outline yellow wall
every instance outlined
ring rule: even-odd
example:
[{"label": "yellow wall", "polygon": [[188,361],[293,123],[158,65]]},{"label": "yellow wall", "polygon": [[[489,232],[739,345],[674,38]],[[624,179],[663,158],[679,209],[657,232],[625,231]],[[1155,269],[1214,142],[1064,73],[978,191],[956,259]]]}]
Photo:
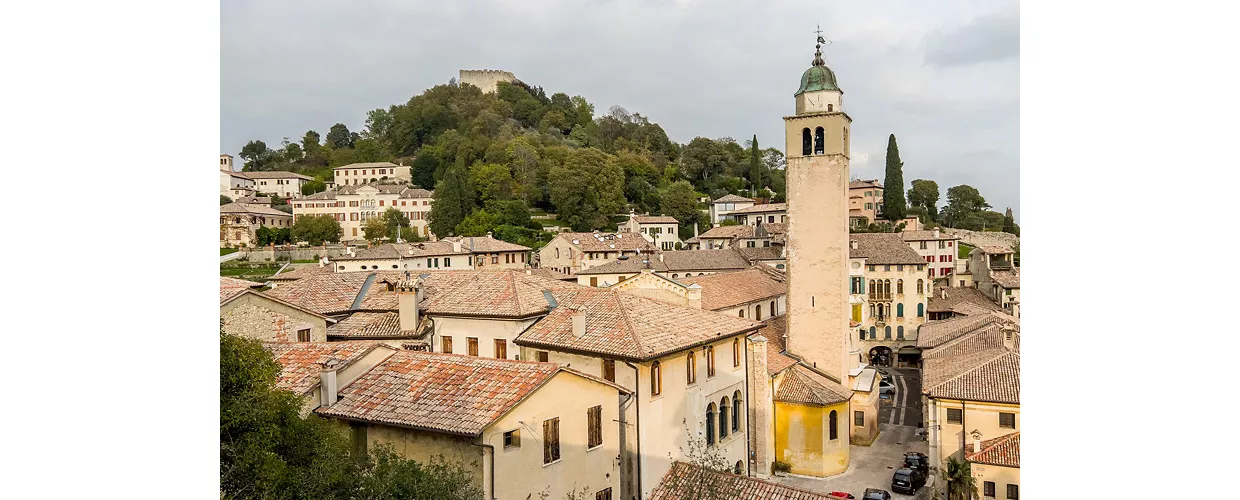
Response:
[{"label": "yellow wall", "polygon": [[[972,402],[964,402],[964,419],[963,426],[959,423],[948,423],[947,418],[947,408],[960,409],[962,402],[958,400],[931,399],[926,407],[930,412],[928,426],[941,425],[940,429],[932,432],[930,445],[932,465],[943,463],[951,456],[955,455],[958,460],[963,460],[961,449],[962,438],[971,451],[973,444],[973,437],[968,434],[975,430],[980,432],[982,441],[988,440],[1020,430],[1021,421],[1019,405]],[[999,428],[999,414],[1001,413],[1015,413],[1015,428]]]},{"label": "yellow wall", "polygon": [[991,465],[979,464],[975,463],[971,465],[971,471],[976,483],[979,496],[984,493],[983,481],[990,481],[995,483],[995,498],[1001,499],[1006,498],[1007,484],[1020,484],[1020,475],[1019,468],[1014,468]]},{"label": "yellow wall", "polygon": [[[775,402],[775,441],[776,459],[792,464],[791,473],[821,477],[837,474],[847,469],[849,460],[849,434],[850,416],[848,402],[843,402],[825,407]],[[829,416],[832,410],[837,412],[837,440],[829,439]]]}]

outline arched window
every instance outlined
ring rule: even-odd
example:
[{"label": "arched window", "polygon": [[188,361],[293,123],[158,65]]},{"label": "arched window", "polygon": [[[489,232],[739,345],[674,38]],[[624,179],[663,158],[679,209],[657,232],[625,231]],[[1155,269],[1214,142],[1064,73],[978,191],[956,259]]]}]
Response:
[{"label": "arched window", "polygon": [[745,316],[744,312],[745,313],[744,309],[742,309],[738,311],[738,315],[740,318],[744,318]]},{"label": "arched window", "polygon": [[891,294],[891,282],[888,278],[888,280],[884,280],[884,296],[890,296]]},{"label": "arched window", "polygon": [[898,279],[900,280],[897,280],[897,289],[896,293],[899,294],[903,294],[903,284],[902,279]]},{"label": "arched window", "polygon": [[760,305],[755,305],[755,315],[754,319],[757,321],[761,321],[762,317],[761,310],[761,305],[759,304]]},{"label": "arched window", "polygon": [[739,338],[733,340],[732,347],[734,362],[734,367],[739,367],[741,362],[740,343]]},{"label": "arched window", "polygon": [[657,395],[661,394],[661,367],[659,361],[654,361],[651,366],[651,395]]},{"label": "arched window", "polygon": [[696,382],[696,359],[694,351],[690,351],[687,355],[686,364],[687,383],[692,384]]},{"label": "arched window", "polygon": [[878,314],[877,315],[880,320],[886,317],[884,305],[882,304],[878,304],[877,306],[877,310]]},{"label": "arched window", "polygon": [[716,408],[714,403],[710,403],[707,408],[706,425],[706,434],[707,446],[715,444],[715,420]]},{"label": "arched window", "polygon": [[809,156],[811,153],[811,133],[809,128],[804,128],[802,134],[803,150],[802,152],[803,156]]},{"label": "arched window", "polygon": [[885,327],[884,332],[885,336],[883,337],[886,339],[891,339],[892,327],[889,325]]},{"label": "arched window", "polygon": [[708,373],[708,377],[713,377],[715,374],[715,365],[714,346],[707,346],[705,354],[707,365]]},{"label": "arched window", "polygon": [[829,415],[829,440],[838,440],[838,416],[837,411],[832,410]]},{"label": "arched window", "polygon": [[559,259],[560,257],[560,248],[557,247],[555,250],[556,252],[556,258]]},{"label": "arched window", "polygon": [[900,318],[904,317],[903,304],[904,303],[897,303],[896,308],[896,317]]},{"label": "arched window", "polygon": [[735,433],[739,432],[740,428],[740,416],[744,409],[741,396],[741,392],[738,390],[734,392],[732,404],[733,402],[732,421],[732,432]]},{"label": "arched window", "polygon": [[918,279],[917,284],[917,293],[920,294],[924,293],[923,279]]},{"label": "arched window", "polygon": [[876,339],[876,327],[872,326],[869,328],[870,339]]},{"label": "arched window", "polygon": [[673,279],[678,278],[678,274],[672,274],[672,277]]},{"label": "arched window", "polygon": [[924,304],[919,303],[917,307],[917,317],[920,317],[919,318],[924,316]]},{"label": "arched window", "polygon": [[871,279],[870,281],[869,279],[869,287],[871,291],[871,295],[872,294],[876,295],[881,294],[881,290],[877,289],[875,286],[875,280]]},{"label": "arched window", "polygon": [[904,327],[902,326],[898,326],[897,329],[897,339],[904,339]]},{"label": "arched window", "polygon": [[833,104],[828,104],[827,109],[828,112],[832,112],[833,110]]},{"label": "arched window", "polygon": [[769,308],[771,316],[777,316],[778,314],[775,300],[770,302],[770,306]]},{"label": "arched window", "polygon": [[721,401],[719,409],[718,422],[720,442],[728,435],[729,421],[728,415],[729,409],[729,401],[727,396],[724,396]]},{"label": "arched window", "polygon": [[822,154],[825,152],[824,141],[824,131],[823,127],[818,127],[815,129],[814,152],[816,154]]}]

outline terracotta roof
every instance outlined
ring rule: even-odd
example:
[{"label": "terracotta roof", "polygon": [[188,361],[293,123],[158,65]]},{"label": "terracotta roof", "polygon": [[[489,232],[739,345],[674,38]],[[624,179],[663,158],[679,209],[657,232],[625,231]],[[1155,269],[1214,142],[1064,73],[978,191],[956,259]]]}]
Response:
[{"label": "terracotta roof", "polygon": [[759,301],[763,301],[786,294],[788,289],[786,280],[760,269],[751,268],[741,271],[678,279],[682,283],[688,285],[696,284],[702,287],[702,308],[710,310],[718,310]]},{"label": "terracotta roof", "polygon": [[1011,289],[1020,288],[1020,279],[1019,268],[1014,268],[1010,270],[1001,270],[991,271],[989,275],[990,279],[1004,288]]},{"label": "terracotta roof", "polygon": [[352,314],[335,324],[328,327],[326,335],[330,338],[364,338],[368,339],[385,338],[410,338],[415,336],[415,331],[402,331],[400,327],[399,314],[395,312],[359,312]]},{"label": "terracotta roof", "polygon": [[787,203],[770,203],[768,204],[761,204],[741,209],[731,211],[726,215],[730,216],[740,214],[762,213],[783,211],[787,211]]},{"label": "terracotta roof", "polygon": [[468,249],[463,247],[459,252],[454,250],[454,246],[451,242],[443,241],[438,242],[394,243],[381,244],[370,248],[357,249],[352,257],[346,255],[336,258],[337,261],[375,260],[397,260],[403,258],[413,259],[434,256],[470,255]]},{"label": "terracotta roof", "polygon": [[981,245],[975,248],[986,254],[998,255],[1005,254],[1009,254],[1014,253],[1011,249],[1005,246],[999,245]]},{"label": "terracotta roof", "polygon": [[458,240],[462,242],[462,248],[477,253],[488,253],[522,251],[530,251],[531,248],[508,242],[488,236],[482,237],[449,237],[442,240],[450,242]]},{"label": "terracotta roof", "polygon": [[313,177],[286,171],[251,171],[247,172],[237,172],[247,178],[252,179],[275,179],[296,178],[306,180],[313,180]]},{"label": "terracotta roof", "polygon": [[926,348],[934,348],[958,338],[966,334],[990,325],[1013,324],[1019,326],[1019,322],[1016,318],[999,311],[993,311],[988,314],[978,315],[958,316],[944,320],[930,321],[919,326],[917,332],[917,347]]},{"label": "terracotta roof", "polygon": [[274,360],[282,366],[276,382],[278,388],[288,390],[300,395],[305,394],[318,385],[320,380],[321,364],[330,359],[341,362],[338,368],[345,368],[382,344],[374,342],[356,341],[326,343],[320,342],[286,343],[263,342],[264,348],[272,353]]},{"label": "terracotta roof", "polygon": [[425,298],[420,307],[426,314],[503,317],[529,317],[544,314],[552,307],[544,291],[555,292],[557,301],[559,291],[587,288],[576,284],[526,273],[519,270],[491,271],[442,271],[431,273],[425,281]]},{"label": "terracotta roof", "polygon": [[939,240],[959,240],[959,237],[947,234],[944,232],[940,231],[939,237],[936,238],[933,230],[906,230],[900,233],[899,233],[904,241],[916,241]]},{"label": "terracotta roof", "polygon": [[712,203],[740,202],[753,202],[757,200],[755,200],[732,194],[729,194],[712,201]]},{"label": "terracotta roof", "polygon": [[1020,432],[1014,432],[997,438],[981,441],[981,452],[970,454],[965,458],[970,462],[988,465],[992,465],[1016,468],[1020,468]]},{"label": "terracotta roof", "polygon": [[719,493],[719,498],[742,500],[839,500],[831,496],[745,476],[714,471],[680,461],[674,463],[651,494],[650,500],[677,500],[694,496],[704,491]]},{"label": "terracotta roof", "polygon": [[786,315],[781,315],[766,320],[764,326],[756,333],[767,339],[767,372],[772,376],[798,363],[798,360],[786,354]]},{"label": "terracotta roof", "polygon": [[749,262],[736,249],[708,249],[704,250],[685,250],[666,252],[662,252],[662,261],[670,272],[704,270],[710,271],[737,270],[749,267]]},{"label": "terracotta roof", "polygon": [[220,206],[220,214],[250,214],[274,216],[292,217],[292,214],[271,208],[270,206],[255,204],[246,204],[234,202]]},{"label": "terracotta roof", "polygon": [[576,282],[576,277],[571,275],[565,274],[550,268],[540,268],[536,269],[526,269],[532,275],[550,279]]},{"label": "terracotta roof", "polygon": [[354,163],[342,166],[333,167],[333,170],[338,169],[372,168],[398,167],[399,165],[389,162],[364,162],[360,163]]},{"label": "terracotta roof", "polygon": [[620,251],[629,251],[644,250],[657,251],[656,247],[645,239],[640,233],[619,232],[617,233],[558,233],[557,238],[563,239],[584,251],[589,252]]},{"label": "terracotta roof", "polygon": [[548,363],[506,360],[459,355],[410,351],[399,351],[339,391],[340,401],[329,407],[321,407],[315,412],[326,416],[394,425],[476,437],[489,425],[504,415],[559,372],[566,372],[608,385],[620,391],[627,392],[611,383]]},{"label": "terracotta roof", "polygon": [[228,300],[239,294],[243,291],[263,286],[261,283],[229,277],[219,277],[220,293],[220,303],[222,304]]},{"label": "terracotta roof", "polygon": [[923,353],[923,391],[928,397],[1014,404],[1019,404],[1020,385],[1019,376],[1019,333],[1014,333],[1013,347],[1009,349],[1003,345],[1005,333],[998,325],[987,325],[959,338]]},{"label": "terracotta roof", "polygon": [[[378,189],[381,193],[388,194],[397,194],[399,199],[414,199],[433,198],[433,191],[429,191],[421,188],[412,188],[402,184],[387,184],[369,183],[361,185],[343,185],[334,190],[329,190],[302,197],[295,198],[296,201],[311,200],[334,200],[337,195],[355,195],[358,189],[363,187],[370,186]],[[389,207],[380,207],[385,210]]]},{"label": "terracotta roof", "polygon": [[849,189],[866,188],[882,188],[883,186],[876,180],[863,180],[851,181],[849,185]]},{"label": "terracotta roof", "polygon": [[269,205],[273,202],[271,197],[242,196],[237,199],[233,201],[236,203],[245,204],[252,204]]},{"label": "terracotta roof", "polygon": [[[351,272],[349,273],[331,273],[308,276],[277,287],[267,292],[269,295],[322,314],[337,314],[351,310],[355,300],[370,276],[377,273],[367,272]],[[384,288],[371,286],[370,288]]]},{"label": "terracotta roof", "polygon": [[779,402],[814,405],[828,405],[848,401],[851,397],[851,392],[833,381],[805,366],[798,364],[787,370],[781,383],[774,396],[774,400]]},{"label": "terracotta roof", "polygon": [[947,312],[952,311],[954,307],[965,303],[969,303],[979,307],[994,311],[999,311],[1003,309],[992,301],[979,290],[969,287],[935,287],[929,297],[927,303],[927,312]]},{"label": "terracotta roof", "polygon": [[652,216],[647,215],[643,216],[636,216],[630,217],[640,224],[678,224],[678,221],[674,217],[668,216]]},{"label": "terracotta roof", "polygon": [[[558,305],[552,311],[520,335],[514,342],[519,345],[638,361],[647,361],[675,352],[759,328],[762,323],[692,307],[679,306],[614,290],[579,286],[553,292]],[[586,332],[579,338],[573,335],[572,317],[578,310],[586,314]]]},{"label": "terracotta roof", "polygon": [[743,247],[735,248],[743,257],[750,261],[773,260],[779,260],[784,259],[782,252],[782,248],[777,246],[770,247]]},{"label": "terracotta roof", "polygon": [[578,275],[626,274],[629,273],[638,273],[647,268],[646,261],[649,261],[649,269],[658,272],[668,272],[668,266],[660,261],[657,256],[622,256],[613,261],[586,269],[578,272]]},{"label": "terracotta roof", "polygon": [[754,225],[738,224],[737,225],[723,226],[715,227],[697,236],[698,239],[723,239],[750,238],[754,237],[756,227]]},{"label": "terracotta roof", "polygon": [[849,235],[850,240],[858,243],[858,249],[850,249],[849,258],[866,258],[866,265],[909,264],[929,264],[918,253],[910,248],[898,234],[892,233],[857,233]]},{"label": "terracotta roof", "polygon": [[289,281],[301,279],[310,276],[322,274],[330,274],[333,272],[331,266],[320,266],[316,264],[306,265],[289,271],[281,272],[266,279],[269,281]]}]

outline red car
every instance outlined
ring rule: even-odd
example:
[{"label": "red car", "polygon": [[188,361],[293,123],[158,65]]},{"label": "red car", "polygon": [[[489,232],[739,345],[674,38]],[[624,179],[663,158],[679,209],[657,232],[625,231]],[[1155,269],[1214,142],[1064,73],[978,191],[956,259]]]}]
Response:
[{"label": "red car", "polygon": [[828,496],[851,500],[856,498],[853,495],[845,492],[834,491],[829,493]]}]

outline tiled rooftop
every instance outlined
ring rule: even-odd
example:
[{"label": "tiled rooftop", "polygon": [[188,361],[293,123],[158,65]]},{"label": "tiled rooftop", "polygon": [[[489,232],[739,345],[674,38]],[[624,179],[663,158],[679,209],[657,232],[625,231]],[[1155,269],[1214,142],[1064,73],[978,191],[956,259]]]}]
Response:
[{"label": "tiled rooftop", "polygon": [[767,339],[767,367],[769,374],[773,376],[786,369],[798,363],[796,359],[786,354],[786,340],[784,336],[786,332],[786,314],[766,320],[764,325],[757,333]]},{"label": "tiled rooftop", "polygon": [[704,250],[685,250],[666,252],[662,252],[662,261],[667,267],[669,272],[739,270],[749,267],[749,262],[738,252],[734,249],[708,249]]},{"label": "tiled rooftop", "polygon": [[262,283],[229,277],[220,277],[220,302],[221,304],[236,295],[246,290],[262,286]]},{"label": "tiled rooftop", "polygon": [[1019,326],[1019,322],[1016,318],[1001,312],[996,311],[981,315],[957,316],[949,319],[926,322],[918,327],[918,335],[917,346],[924,349],[937,347],[968,333],[989,325],[998,325],[1004,323],[1014,324]]},{"label": "tiled rooftop", "polygon": [[234,202],[220,206],[220,214],[250,214],[272,216],[292,217],[292,214],[274,209],[267,205],[238,203]]},{"label": "tiled rooftop", "polygon": [[778,278],[774,269],[770,273],[756,267],[741,271],[678,279],[682,283],[688,285],[696,284],[702,287],[702,308],[710,310],[718,310],[759,301],[764,301],[786,294],[788,289],[786,280]]},{"label": "tiled rooftop", "polygon": [[980,327],[956,339],[924,352],[923,357],[923,390],[929,397],[1013,404],[1019,404],[1020,394],[1019,368],[1020,360],[1018,331],[1013,333],[1013,347],[1009,349],[1003,345],[1005,333],[997,324],[989,324]]},{"label": "tiled rooftop", "polygon": [[735,210],[728,213],[729,216],[736,215],[741,215],[755,213],[763,213],[783,211],[787,211],[787,203],[769,203],[767,204],[753,205],[755,206]]},{"label": "tiled rooftop", "polygon": [[849,189],[868,188],[877,188],[881,189],[883,186],[876,180],[861,180],[851,181],[849,185]]},{"label": "tiled rooftop", "polygon": [[927,312],[948,312],[960,304],[967,303],[993,311],[999,311],[1003,309],[977,289],[969,287],[934,287],[928,299]]},{"label": "tiled rooftop", "polygon": [[979,464],[992,465],[1016,468],[1020,468],[1020,431],[1008,434],[981,442],[981,451],[970,454],[966,457],[968,461]]},{"label": "tiled rooftop", "polygon": [[1009,289],[1015,289],[1020,288],[1020,279],[1019,268],[1014,268],[1009,270],[996,270],[990,272],[990,279],[999,284],[1001,287]]},{"label": "tiled rooftop", "polygon": [[570,243],[587,252],[609,252],[647,250],[652,252],[658,249],[644,238],[640,233],[619,232],[617,233],[560,233],[557,237]]},{"label": "tiled rooftop", "polygon": [[714,200],[712,203],[744,202],[754,202],[755,200],[732,194],[729,194]]},{"label": "tiled rooftop", "polygon": [[644,216],[636,216],[632,217],[638,224],[677,224],[678,222],[674,217],[668,216],[652,216],[646,215]]},{"label": "tiled rooftop", "polygon": [[850,240],[858,242],[858,249],[850,249],[849,258],[866,258],[866,265],[907,264],[928,264],[923,258],[906,244],[899,234],[891,233],[855,233],[849,235]]},{"label": "tiled rooftop", "polygon": [[377,342],[355,341],[325,343],[321,342],[281,343],[264,342],[263,346],[271,353],[275,361],[282,366],[276,384],[278,388],[292,391],[297,394],[305,394],[320,383],[321,364],[330,359],[341,362],[338,368],[346,367],[381,345]]},{"label": "tiled rooftop", "polygon": [[402,331],[400,327],[399,314],[395,312],[359,312],[352,314],[335,324],[328,327],[326,335],[330,338],[365,338],[369,339],[386,338],[410,338],[416,334],[412,331]]},{"label": "tiled rooftop", "polygon": [[718,472],[683,462],[675,462],[652,492],[649,500],[678,500],[686,498],[698,498],[703,492],[731,500],[839,500],[830,496],[741,475]]},{"label": "tiled rooftop", "polygon": [[1011,249],[1005,246],[999,245],[981,245],[975,248],[986,254],[995,255],[1009,254],[1014,253]]},{"label": "tiled rooftop", "polygon": [[780,402],[814,405],[828,405],[848,401],[851,397],[851,393],[848,389],[805,366],[798,364],[787,370],[781,383],[774,396],[774,400]]},{"label": "tiled rooftop", "polygon": [[939,236],[936,238],[933,230],[906,230],[900,233],[899,233],[904,241],[923,241],[946,240],[959,240],[959,237],[950,235],[940,230]]},{"label": "tiled rooftop", "polygon": [[290,281],[299,279],[310,276],[321,274],[330,274],[333,272],[331,266],[320,266],[317,264],[312,264],[285,271],[267,278],[270,281]]}]

